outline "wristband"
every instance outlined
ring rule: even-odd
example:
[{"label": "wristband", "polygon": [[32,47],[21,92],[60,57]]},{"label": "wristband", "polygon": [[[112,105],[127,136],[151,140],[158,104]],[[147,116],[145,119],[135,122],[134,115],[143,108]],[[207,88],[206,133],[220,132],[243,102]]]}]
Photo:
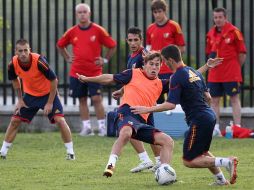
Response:
[{"label": "wristband", "polygon": [[106,64],[110,61],[106,58],[103,58],[103,63]]}]

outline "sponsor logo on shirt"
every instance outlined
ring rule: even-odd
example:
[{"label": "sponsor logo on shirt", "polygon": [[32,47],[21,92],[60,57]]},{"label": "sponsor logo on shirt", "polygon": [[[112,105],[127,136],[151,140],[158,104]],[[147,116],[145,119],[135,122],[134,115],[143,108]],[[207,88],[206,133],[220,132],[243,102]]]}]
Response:
[{"label": "sponsor logo on shirt", "polygon": [[232,90],[233,94],[235,92],[237,92],[237,90],[238,89],[234,88]]},{"label": "sponsor logo on shirt", "polygon": [[189,82],[191,83],[196,81],[201,80],[199,76],[198,76],[193,72],[190,70],[189,71]]},{"label": "sponsor logo on shirt", "polygon": [[128,124],[133,125],[133,122],[132,121],[128,121]]},{"label": "sponsor logo on shirt", "polygon": [[55,113],[62,113],[57,109],[56,108]]}]

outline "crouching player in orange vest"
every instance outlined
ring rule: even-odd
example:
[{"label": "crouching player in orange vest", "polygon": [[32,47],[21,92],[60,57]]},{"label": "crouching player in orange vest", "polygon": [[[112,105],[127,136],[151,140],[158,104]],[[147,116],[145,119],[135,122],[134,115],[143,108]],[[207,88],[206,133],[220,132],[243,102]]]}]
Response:
[{"label": "crouching player in orange vest", "polygon": [[[16,91],[18,97],[18,101],[15,109],[14,114],[11,119],[9,126],[8,126],[0,153],[2,159],[5,159],[9,148],[10,148],[16,136],[18,129],[22,122],[30,123],[33,118],[39,109],[43,109],[45,115],[47,115],[51,123],[55,123],[59,126],[62,138],[64,142],[67,152],[66,160],[74,160],[75,158],[73,148],[73,144],[70,130],[68,125],[65,120],[63,113],[63,108],[59,99],[57,92],[57,79],[56,75],[50,68],[45,58],[38,54],[30,52],[30,46],[27,40],[21,39],[16,42],[16,55],[12,59],[8,67],[8,77],[12,82],[13,86]],[[20,79],[22,79],[23,91],[21,90],[21,84]]]}]

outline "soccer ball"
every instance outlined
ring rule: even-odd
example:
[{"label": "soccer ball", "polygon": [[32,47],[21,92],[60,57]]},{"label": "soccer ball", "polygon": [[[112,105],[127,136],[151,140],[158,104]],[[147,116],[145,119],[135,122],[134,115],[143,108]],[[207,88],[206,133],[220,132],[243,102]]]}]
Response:
[{"label": "soccer ball", "polygon": [[175,171],[170,165],[166,164],[162,164],[155,172],[155,179],[158,183],[158,184],[162,185],[166,185],[174,183],[176,180],[176,173]]}]

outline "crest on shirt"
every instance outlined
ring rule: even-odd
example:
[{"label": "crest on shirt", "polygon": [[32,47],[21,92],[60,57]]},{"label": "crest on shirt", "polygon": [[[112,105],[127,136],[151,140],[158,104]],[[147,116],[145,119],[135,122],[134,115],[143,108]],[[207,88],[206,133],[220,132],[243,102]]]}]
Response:
[{"label": "crest on shirt", "polygon": [[226,44],[229,44],[231,40],[230,38],[226,38],[225,41]]},{"label": "crest on shirt", "polygon": [[168,38],[169,37],[169,33],[164,33],[163,36],[164,38]]},{"label": "crest on shirt", "polygon": [[74,37],[73,41],[75,42],[78,41],[78,37]]},{"label": "crest on shirt", "polygon": [[155,37],[154,36],[153,32],[151,35],[151,38]]},{"label": "crest on shirt", "polygon": [[96,36],[94,35],[90,37],[90,41],[93,42],[96,40]]}]

